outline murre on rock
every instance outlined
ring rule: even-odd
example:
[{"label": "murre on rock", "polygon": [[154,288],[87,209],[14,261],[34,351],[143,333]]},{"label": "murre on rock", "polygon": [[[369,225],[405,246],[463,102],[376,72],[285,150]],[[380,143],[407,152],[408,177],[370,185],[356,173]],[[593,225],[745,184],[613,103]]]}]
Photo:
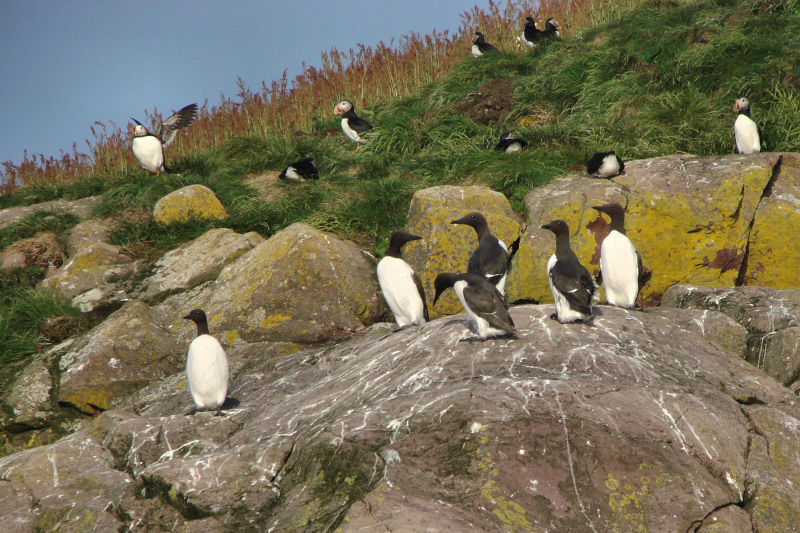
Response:
[{"label": "murre on rock", "polygon": [[198,336],[191,342],[188,353],[186,367],[186,373],[190,391],[196,407],[187,414],[192,414],[197,411],[210,410],[216,409],[217,415],[221,415],[221,408],[227,396],[229,377],[229,366],[226,354],[218,340],[209,334],[207,318],[205,312],[201,309],[195,309],[182,318],[195,322]]},{"label": "murre on rock", "polygon": [[[452,287],[469,316],[473,319],[478,338],[482,340],[489,338],[503,336],[517,338],[515,327],[503,298],[494,285],[481,276],[473,274],[441,273],[436,278],[434,283],[435,291],[434,306],[443,292],[448,288]],[[463,339],[468,341],[477,340],[475,337]]]},{"label": "murre on rock", "polygon": [[284,180],[291,181],[301,182],[314,179],[319,179],[318,171],[312,158],[308,158],[292,163],[288,166],[279,174],[279,178]]},{"label": "murre on rock", "polygon": [[494,46],[486,42],[484,36],[480,31],[476,31],[472,43],[471,52],[474,57],[480,57],[486,53],[495,52],[499,51]]},{"label": "murre on rock", "polygon": [[461,224],[473,227],[478,237],[478,246],[473,252],[468,261],[468,273],[484,277],[495,285],[500,294],[504,296],[504,290],[509,264],[508,248],[504,243],[492,235],[485,217],[480,212],[472,212],[457,220],[453,220],[450,224]]},{"label": "murre on rock", "polygon": [[421,237],[402,231],[395,231],[391,236],[390,245],[385,257],[380,260],[377,266],[377,275],[380,287],[386,301],[394,316],[399,329],[412,325],[422,326],[429,318],[425,294],[420,279],[410,266],[402,259],[401,247],[408,242],[421,239]]},{"label": "murre on rock", "polygon": [[515,137],[510,131],[502,134],[499,141],[495,147],[496,150],[500,151],[504,151],[507,153],[514,153],[526,149],[528,145],[526,141]]},{"label": "murre on rock", "polygon": [[173,141],[178,131],[187,127],[194,121],[197,110],[197,104],[191,104],[184,107],[159,124],[158,128],[155,133],[151,133],[137,120],[131,117],[136,124],[133,128],[133,139],[131,144],[133,152],[140,164],[148,173],[152,172],[158,175],[162,172],[170,172],[165,164],[164,151]]},{"label": "murre on rock", "polygon": [[612,151],[608,152],[599,152],[594,154],[586,163],[587,172],[591,177],[606,178],[610,178],[620,174],[625,170],[624,162]]},{"label": "murre on rock", "polygon": [[626,234],[624,225],[625,209],[617,202],[592,207],[597,211],[607,214],[611,220],[610,232],[604,239],[601,245],[600,264],[602,282],[605,289],[606,298],[609,304],[628,309],[635,309],[639,288],[639,262],[635,248]]},{"label": "murre on rock", "polygon": [[369,123],[357,116],[354,109],[353,103],[348,100],[343,100],[334,107],[334,115],[342,114],[341,127],[346,136],[353,141],[357,143],[357,148],[366,143],[362,135],[373,128]]},{"label": "murre on rock", "polygon": [[733,110],[739,112],[734,124],[734,130],[736,147],[739,154],[746,154],[757,153],[761,151],[760,139],[757,125],[752,119],[750,115],[750,103],[748,99],[744,97],[740,97],[735,102]]},{"label": "murre on rock", "polygon": [[588,271],[579,261],[569,244],[569,228],[565,220],[555,220],[541,227],[554,232],[556,239],[556,250],[547,263],[547,273],[552,294],[555,302],[556,313],[550,316],[562,323],[581,321],[589,321],[592,317],[592,302],[595,297],[595,285]]}]

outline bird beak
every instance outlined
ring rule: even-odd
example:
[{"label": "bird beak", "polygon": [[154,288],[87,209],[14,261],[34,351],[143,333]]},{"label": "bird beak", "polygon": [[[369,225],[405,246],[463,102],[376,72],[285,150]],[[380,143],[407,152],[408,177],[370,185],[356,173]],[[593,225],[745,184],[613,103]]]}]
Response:
[{"label": "bird beak", "polygon": [[734,111],[738,111],[739,110],[739,106],[738,101],[734,103],[733,109]]},{"label": "bird beak", "polygon": [[334,115],[337,115],[342,113],[342,112],[338,104],[337,104],[335,108],[334,109]]},{"label": "bird beak", "polygon": [[182,317],[184,319],[191,320],[191,316],[189,315]]},{"label": "bird beak", "polygon": [[592,206],[592,209],[594,209],[601,212],[604,212],[603,206]]},{"label": "bird beak", "polygon": [[541,226],[541,229],[551,230],[551,226],[548,224],[544,224],[546,225]]}]

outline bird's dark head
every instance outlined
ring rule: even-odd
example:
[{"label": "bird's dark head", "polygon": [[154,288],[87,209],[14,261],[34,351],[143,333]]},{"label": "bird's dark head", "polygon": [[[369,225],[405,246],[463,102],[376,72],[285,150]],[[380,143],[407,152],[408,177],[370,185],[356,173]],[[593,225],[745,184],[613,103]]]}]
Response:
[{"label": "bird's dark head", "polygon": [[484,38],[484,36],[481,32],[476,30],[474,34],[475,36],[472,42],[475,43],[483,42]]},{"label": "bird's dark head", "polygon": [[187,315],[182,318],[185,319],[190,320],[196,323],[207,322],[207,318],[205,313],[202,309],[198,308],[193,310]]},{"label": "bird's dark head", "polygon": [[534,18],[533,17],[529,15],[530,16],[525,17],[525,19],[528,23],[535,24]]},{"label": "bird's dark head", "polygon": [[399,248],[406,243],[416,240],[420,240],[423,238],[401,230],[393,232],[390,239],[390,247],[395,247]]},{"label": "bird's dark head", "polygon": [[433,305],[435,305],[442,293],[449,288],[453,287],[457,279],[458,274],[452,273],[440,273],[435,279],[434,284],[435,294],[433,302]]},{"label": "bird's dark head", "polygon": [[460,224],[472,226],[474,228],[476,228],[483,225],[487,225],[487,222],[484,216],[479,212],[472,212],[464,216],[459,219],[451,221],[451,224]]},{"label": "bird's dark head", "polygon": [[552,232],[557,236],[561,234],[569,234],[569,229],[568,224],[563,220],[559,219],[551,222],[540,227],[543,229],[546,229]]},{"label": "bird's dark head", "polygon": [[613,218],[616,216],[621,216],[625,214],[625,209],[622,205],[617,202],[613,202],[599,206],[593,206],[592,208],[596,210],[606,214]]}]

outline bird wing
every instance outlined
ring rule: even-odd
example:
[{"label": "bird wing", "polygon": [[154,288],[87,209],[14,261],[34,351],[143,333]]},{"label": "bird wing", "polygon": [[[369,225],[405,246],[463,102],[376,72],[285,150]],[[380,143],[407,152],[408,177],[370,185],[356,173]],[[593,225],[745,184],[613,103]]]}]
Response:
[{"label": "bird wing", "polygon": [[426,299],[425,293],[420,279],[418,275],[415,273],[411,276],[415,284],[423,304],[423,315],[426,321],[430,320],[429,319],[429,314]]},{"label": "bird wing", "polygon": [[495,238],[496,244],[489,247],[476,249],[471,256],[468,262],[468,273],[476,274],[483,277],[494,276],[498,276],[502,277],[507,271],[509,266],[509,256],[507,251]]},{"label": "bird wing", "polygon": [[359,133],[363,133],[372,129],[372,126],[367,122],[359,117],[355,116],[348,117],[348,124],[351,129]]},{"label": "bird wing", "polygon": [[582,265],[578,264],[576,268],[562,261],[557,261],[549,273],[554,286],[566,299],[572,308],[587,314],[591,312],[591,305],[595,290],[595,285],[589,273]]},{"label": "bird wing", "polygon": [[463,291],[464,298],[470,308],[476,315],[485,320],[493,327],[502,331],[516,334],[515,326],[511,318],[504,300],[494,286],[491,287],[492,290],[483,290],[479,291],[467,286]]},{"label": "bird wing", "polygon": [[197,104],[191,104],[184,107],[172,115],[161,123],[157,135],[160,139],[164,148],[168,147],[173,141],[178,130],[188,127],[194,121],[197,110]]}]

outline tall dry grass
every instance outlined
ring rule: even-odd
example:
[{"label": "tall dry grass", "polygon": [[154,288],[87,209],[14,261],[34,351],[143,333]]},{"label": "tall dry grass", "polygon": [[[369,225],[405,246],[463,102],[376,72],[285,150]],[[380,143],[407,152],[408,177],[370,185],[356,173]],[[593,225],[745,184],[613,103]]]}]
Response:
[{"label": "tall dry grass", "polygon": [[[269,134],[284,134],[311,128],[314,117],[329,117],[335,103],[344,98],[352,99],[361,110],[382,100],[408,96],[421,86],[444,77],[454,64],[467,56],[473,33],[478,28],[487,36],[487,40],[503,51],[513,51],[519,48],[517,37],[521,34],[525,16],[532,14],[541,28],[547,18],[554,17],[561,23],[564,37],[602,22],[642,0],[507,0],[503,2],[490,2],[487,9],[474,7],[461,15],[461,23],[457,32],[435,31],[427,35],[411,34],[372,46],[359,45],[345,52],[335,49],[323,53],[318,67],[302,64],[302,73],[289,80],[286,74],[254,91],[238,79],[238,93],[232,98],[222,96],[219,105],[209,106],[207,100],[199,110],[195,124],[177,138],[170,150],[172,157],[208,150],[234,136],[261,136]],[[126,170],[137,164],[129,148],[130,133],[113,123],[96,122],[92,128],[93,140],[85,140],[89,151],[80,153],[74,143],[72,153],[62,153],[59,158],[25,154],[21,163],[4,162],[0,174],[0,193],[7,193],[24,186],[61,184],[88,176]],[[153,125],[163,117],[155,108],[145,119]]]}]

